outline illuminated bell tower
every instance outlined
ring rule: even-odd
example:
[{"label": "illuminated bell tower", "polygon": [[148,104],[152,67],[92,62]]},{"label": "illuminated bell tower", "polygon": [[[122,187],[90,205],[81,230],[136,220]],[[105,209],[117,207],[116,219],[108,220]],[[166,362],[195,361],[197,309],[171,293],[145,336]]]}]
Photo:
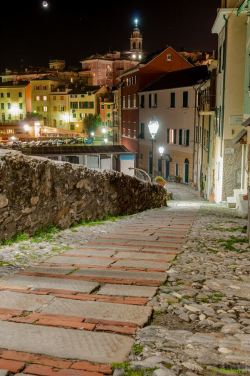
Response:
[{"label": "illuminated bell tower", "polygon": [[130,45],[131,59],[134,60],[141,60],[143,56],[143,52],[142,47],[143,40],[142,35],[138,27],[138,19],[136,19],[135,18],[134,23],[135,26],[130,38]]}]

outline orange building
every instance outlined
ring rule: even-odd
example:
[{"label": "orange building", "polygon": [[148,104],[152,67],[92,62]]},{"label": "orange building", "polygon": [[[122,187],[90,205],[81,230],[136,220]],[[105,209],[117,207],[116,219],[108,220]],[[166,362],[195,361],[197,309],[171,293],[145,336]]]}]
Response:
[{"label": "orange building", "polygon": [[[121,75],[122,86],[121,93],[121,102],[122,106],[121,115],[121,121],[122,143],[130,151],[138,153],[138,149],[140,133],[139,124],[139,107],[144,108],[144,102],[139,103],[138,92],[142,89],[165,73],[179,70],[192,67],[193,65],[184,58],[171,47],[168,47],[160,52],[150,55],[140,64]],[[157,106],[157,102],[156,97],[153,96],[151,106]]]}]

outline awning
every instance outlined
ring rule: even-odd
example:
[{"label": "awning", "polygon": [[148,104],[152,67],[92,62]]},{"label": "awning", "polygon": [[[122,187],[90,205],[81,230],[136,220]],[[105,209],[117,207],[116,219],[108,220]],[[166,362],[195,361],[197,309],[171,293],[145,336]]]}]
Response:
[{"label": "awning", "polygon": [[242,130],[233,138],[232,143],[234,145],[235,145],[240,142],[241,139],[246,135],[247,135],[247,130],[244,129]]}]

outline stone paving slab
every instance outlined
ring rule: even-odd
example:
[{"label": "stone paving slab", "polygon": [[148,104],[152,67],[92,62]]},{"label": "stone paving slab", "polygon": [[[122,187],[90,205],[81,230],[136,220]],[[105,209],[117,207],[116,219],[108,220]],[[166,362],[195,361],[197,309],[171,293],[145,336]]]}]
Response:
[{"label": "stone paving slab", "polygon": [[143,252],[118,252],[115,256],[115,258],[126,259],[133,259],[152,260],[159,260],[172,261],[175,257],[175,255],[169,254],[155,254],[157,253],[152,254]]},{"label": "stone paving slab", "polygon": [[215,291],[219,291],[224,294],[230,297],[235,296],[245,299],[250,299],[250,280],[248,283],[246,282],[222,279],[216,279],[212,280],[208,280],[206,281],[206,285],[211,289]]},{"label": "stone paving slab", "polygon": [[81,301],[59,298],[55,298],[53,302],[47,306],[43,308],[41,312],[51,314],[58,314],[64,313],[64,315],[74,316],[78,316],[88,318],[103,320],[117,321],[124,322],[133,323],[141,326],[147,322],[152,312],[152,308],[150,307],[139,306],[110,303],[99,302],[91,301]]},{"label": "stone paving slab", "polygon": [[146,297],[150,297],[154,296],[158,288],[154,287],[140,286],[120,285],[106,284],[98,291],[98,294],[104,295],[125,296]]},{"label": "stone paving slab", "polygon": [[[38,277],[19,275],[14,275],[14,276],[4,280],[0,281],[0,287],[22,287],[34,289],[60,289],[64,290],[75,291],[83,293],[90,293],[94,290],[100,285],[98,283],[85,281],[81,281],[65,279],[60,279],[45,277]],[[0,304],[1,306],[1,301]]]},{"label": "stone paving slab", "polygon": [[12,350],[38,354],[42,354],[61,358],[72,359],[86,360],[99,363],[104,363],[123,362],[126,358],[130,350],[133,343],[133,339],[127,336],[105,333],[101,333],[59,328],[49,327],[44,326],[5,322],[0,322],[0,347]]},{"label": "stone paving slab", "polygon": [[81,276],[102,277],[116,278],[123,279],[145,280],[155,280],[163,282],[165,281],[167,276],[166,273],[162,272],[163,273],[157,272],[143,272],[121,271],[116,271],[114,270],[112,271],[108,269],[104,270],[92,269],[80,269],[73,273],[72,272],[72,276]]},{"label": "stone paving slab", "polygon": [[76,250],[67,251],[66,255],[69,256],[79,256],[84,257],[88,256],[95,257],[95,256],[100,257],[112,257],[116,252],[116,250],[109,251],[107,250],[99,250],[99,251],[94,249],[90,250],[80,249],[74,249]]},{"label": "stone paving slab", "polygon": [[50,258],[45,261],[48,263],[64,264],[75,265],[92,265],[107,266],[111,264],[112,263],[112,259],[102,259],[96,258],[90,257],[92,258],[84,257],[69,257],[65,255],[66,256],[55,256]]},{"label": "stone paving slab", "polygon": [[1,291],[0,294],[0,308],[13,309],[30,311],[34,311],[40,309],[44,306],[50,303],[54,298],[51,296],[44,296],[32,294],[28,294],[16,292],[6,291]]},{"label": "stone paving slab", "polygon": [[0,376],[7,376],[9,372],[7,371],[9,370],[1,369],[0,370]]},{"label": "stone paving slab", "polygon": [[169,268],[170,264],[165,262],[156,262],[148,260],[119,260],[113,264],[113,266],[126,267],[136,268],[155,269],[166,270]]},{"label": "stone paving slab", "polygon": [[24,272],[33,273],[52,274],[65,275],[65,276],[72,273],[73,272],[78,269],[75,267],[70,268],[64,267],[60,267],[52,266],[54,267],[44,266],[42,263],[40,266],[36,266],[27,268]]}]

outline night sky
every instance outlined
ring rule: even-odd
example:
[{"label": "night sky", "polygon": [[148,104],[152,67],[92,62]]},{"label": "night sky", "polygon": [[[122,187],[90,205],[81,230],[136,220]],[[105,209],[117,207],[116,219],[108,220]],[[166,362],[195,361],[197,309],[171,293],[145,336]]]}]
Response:
[{"label": "night sky", "polygon": [[221,0],[149,0],[107,0],[67,0],[48,0],[49,8],[43,9],[41,0],[1,0],[0,9],[0,38],[1,42],[0,63],[0,69],[8,68],[47,65],[50,58],[65,58],[68,64],[76,65],[81,58],[97,52],[102,53],[111,50],[128,50],[130,33],[133,27],[133,18],[138,17],[140,22],[140,26],[144,39],[144,50],[149,53],[170,45],[178,50],[216,50],[217,38],[211,34],[212,25]]}]

